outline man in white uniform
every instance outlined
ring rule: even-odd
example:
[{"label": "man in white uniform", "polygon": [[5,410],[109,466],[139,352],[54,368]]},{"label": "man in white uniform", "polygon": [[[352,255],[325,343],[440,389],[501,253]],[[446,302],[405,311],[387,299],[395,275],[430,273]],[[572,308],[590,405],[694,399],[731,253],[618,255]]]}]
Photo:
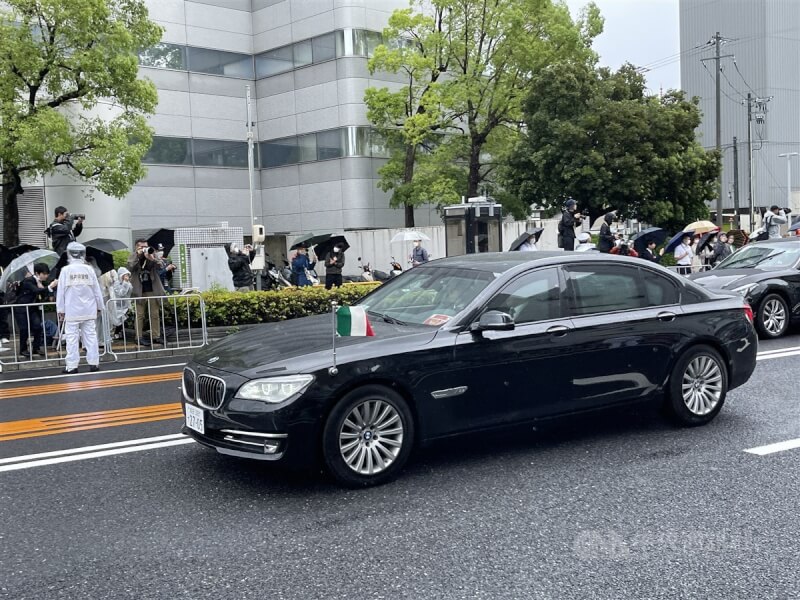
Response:
[{"label": "man in white uniform", "polygon": [[99,370],[99,353],[97,333],[95,320],[102,309],[102,293],[94,269],[85,262],[86,249],[81,243],[71,242],[67,247],[68,265],[61,270],[58,281],[57,308],[59,319],[65,322],[64,334],[67,348],[66,367],[63,372],[68,374],[77,372],[79,361],[79,336],[86,350],[86,358],[92,372]]}]

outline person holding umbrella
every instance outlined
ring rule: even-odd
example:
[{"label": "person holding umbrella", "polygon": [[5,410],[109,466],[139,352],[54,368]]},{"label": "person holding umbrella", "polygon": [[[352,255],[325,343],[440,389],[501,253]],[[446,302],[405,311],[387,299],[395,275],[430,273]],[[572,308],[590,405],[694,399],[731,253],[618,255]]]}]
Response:
[{"label": "person holding umbrella", "polygon": [[535,235],[530,235],[521,245],[516,249],[523,252],[528,251],[537,251],[538,249],[536,245],[535,239]]},{"label": "person holding umbrella", "polygon": [[410,258],[412,266],[416,266],[424,263],[429,261],[429,255],[426,249],[421,246],[421,240],[418,239],[413,241],[413,247],[412,252]]},{"label": "person holding umbrella", "polygon": [[293,284],[299,287],[311,286],[312,284],[307,275],[306,271],[314,268],[316,262],[311,262],[307,254],[307,248],[304,246],[300,246],[296,248],[297,252],[291,262]]},{"label": "person holding umbrella", "polygon": [[688,275],[692,272],[692,263],[694,256],[694,252],[691,245],[691,232],[684,232],[681,238],[680,246],[679,244],[674,252],[674,256],[678,269],[679,274]]},{"label": "person holding umbrella", "polygon": [[345,263],[345,255],[341,243],[336,243],[333,247],[323,258],[323,263],[326,269],[325,284],[325,289],[330,290],[334,286],[341,287],[342,283],[342,269]]}]

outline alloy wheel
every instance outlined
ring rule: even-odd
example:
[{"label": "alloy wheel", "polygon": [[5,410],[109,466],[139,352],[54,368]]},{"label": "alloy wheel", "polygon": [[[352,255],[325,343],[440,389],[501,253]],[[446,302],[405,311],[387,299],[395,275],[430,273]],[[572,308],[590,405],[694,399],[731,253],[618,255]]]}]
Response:
[{"label": "alloy wheel", "polygon": [[692,359],[685,370],[682,380],[682,395],[684,403],[691,413],[698,416],[708,415],[717,406],[722,396],[722,374],[720,366],[716,360],[710,356],[702,354]]},{"label": "alloy wheel", "polygon": [[765,304],[762,313],[762,321],[764,329],[772,335],[777,336],[782,332],[785,326],[787,317],[785,305],[780,299],[773,297],[768,300]]},{"label": "alloy wheel", "polygon": [[383,472],[394,462],[403,447],[404,429],[400,414],[394,406],[382,400],[367,400],[355,406],[344,420],[339,432],[339,450],[344,461],[351,470],[362,475],[373,475]]}]

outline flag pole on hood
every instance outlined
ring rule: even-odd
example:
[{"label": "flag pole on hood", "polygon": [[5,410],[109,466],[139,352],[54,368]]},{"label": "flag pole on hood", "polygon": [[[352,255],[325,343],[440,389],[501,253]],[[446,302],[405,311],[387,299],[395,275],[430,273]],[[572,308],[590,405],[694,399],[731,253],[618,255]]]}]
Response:
[{"label": "flag pole on hood", "polygon": [[329,371],[329,376],[335,376],[338,374],[338,370],[336,360],[336,339],[338,334],[337,331],[337,316],[338,304],[335,300],[331,302],[332,314],[332,342],[333,364]]}]

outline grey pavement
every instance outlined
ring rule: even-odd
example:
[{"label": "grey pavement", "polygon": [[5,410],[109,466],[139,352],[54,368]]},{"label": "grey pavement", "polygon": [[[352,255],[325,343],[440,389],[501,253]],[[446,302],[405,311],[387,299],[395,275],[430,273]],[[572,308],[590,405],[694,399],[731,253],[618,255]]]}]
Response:
[{"label": "grey pavement", "polygon": [[[730,394],[721,414],[709,427],[677,430],[650,407],[547,423],[534,429],[465,438],[420,451],[399,480],[381,487],[357,491],[340,489],[318,473],[284,473],[255,462],[228,458],[193,444],[0,473],[0,599],[324,598],[720,598],[800,598],[800,520],[797,499],[800,494],[800,448],[759,457],[743,451],[751,447],[800,438],[800,406],[797,391],[800,355],[760,361],[751,382]],[[32,418],[43,411],[66,414],[103,407],[134,406],[178,401],[176,381],[63,396],[2,400],[3,421]],[[0,457],[175,433],[181,422],[173,420],[0,443]],[[761,352],[800,346],[800,335],[762,344]]]}]

